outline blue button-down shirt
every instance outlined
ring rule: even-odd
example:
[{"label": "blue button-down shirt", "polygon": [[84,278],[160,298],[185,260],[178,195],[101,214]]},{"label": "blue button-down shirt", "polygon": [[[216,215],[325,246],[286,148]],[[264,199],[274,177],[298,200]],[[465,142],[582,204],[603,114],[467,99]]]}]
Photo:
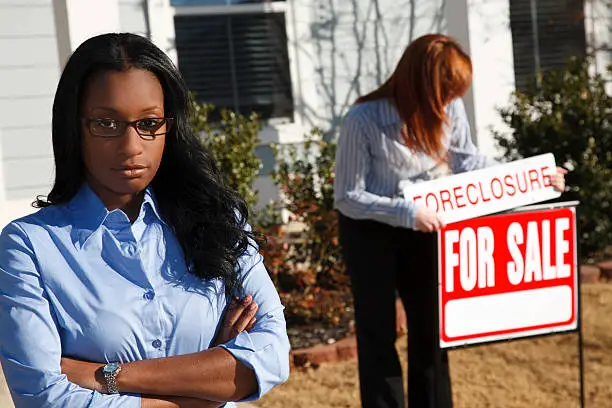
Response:
[{"label": "blue button-down shirt", "polygon": [[[343,214],[354,219],[369,219],[399,227],[411,228],[416,210],[414,202],[403,197],[401,191],[404,184],[425,181],[446,174],[447,166],[422,153],[415,153],[404,144],[401,133],[402,121],[394,105],[387,98],[353,105],[345,117],[340,132],[336,153],[334,191],[335,207]],[[479,169],[495,164],[496,161],[478,153],[471,139],[470,128],[462,100],[459,98],[450,103],[446,109],[449,124],[445,126],[445,146],[448,150],[450,171],[457,173]]]},{"label": "blue button-down shirt", "polygon": [[[188,271],[178,242],[168,226],[159,215],[153,195],[147,191],[137,220],[132,225],[122,210],[109,211],[86,184],[69,204],[49,207],[9,224],[0,234],[0,360],[16,407],[140,407],[140,397],[136,395],[103,395],[70,383],[60,370],[60,357],[65,356],[97,362],[126,362],[194,353],[209,348],[220,325],[226,304],[222,281],[203,281]],[[288,357],[289,349],[282,304],[256,249],[251,249],[239,260],[246,292],[252,294],[259,306],[255,328],[250,333],[244,332],[222,346],[241,362],[254,370],[259,386],[258,392],[249,399],[255,399],[288,378],[289,370]]]}]

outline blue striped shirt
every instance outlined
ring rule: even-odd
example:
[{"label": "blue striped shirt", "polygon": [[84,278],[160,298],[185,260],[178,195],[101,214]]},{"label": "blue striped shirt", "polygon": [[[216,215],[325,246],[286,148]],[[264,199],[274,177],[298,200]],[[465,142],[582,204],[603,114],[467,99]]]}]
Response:
[{"label": "blue striped shirt", "polygon": [[401,135],[402,121],[395,107],[390,101],[383,99],[353,105],[344,118],[339,137],[336,154],[334,192],[335,206],[342,214],[354,219],[368,219],[398,227],[413,228],[413,222],[416,209],[415,204],[401,195],[401,186],[407,183],[414,183],[433,179],[449,172],[457,173],[475,170],[495,164],[494,160],[478,153],[476,146],[472,142],[468,120],[462,100],[459,98],[450,103],[446,109],[449,123],[445,128],[446,137],[445,142],[449,155],[448,166],[442,164],[423,153],[417,153],[405,146]]}]

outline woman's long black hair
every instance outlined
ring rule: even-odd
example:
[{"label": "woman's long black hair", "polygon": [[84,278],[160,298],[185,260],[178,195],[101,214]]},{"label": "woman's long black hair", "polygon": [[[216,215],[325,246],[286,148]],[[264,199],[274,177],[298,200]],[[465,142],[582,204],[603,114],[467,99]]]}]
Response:
[{"label": "woman's long black hair", "polygon": [[194,274],[205,280],[221,278],[225,284],[225,293],[227,297],[243,292],[237,260],[243,255],[254,238],[252,232],[245,230],[249,210],[243,198],[224,185],[222,176],[215,163],[191,128],[188,122],[189,108],[188,90],[182,76],[166,54],[145,38],[134,34],[123,33],[100,35],[87,40],[75,50],[66,65],[60,79],[53,104],[52,135],[56,174],[54,184],[46,199],[38,198],[34,204],[38,208],[67,203],[74,197],[85,181],[85,171],[81,148],[80,107],[87,80],[94,74],[106,71],[124,71],[131,68],[145,69],[156,75],[163,88],[166,117],[174,117],[174,123],[168,135],[160,167],[151,184],[161,213],[173,230],[183,250],[187,264],[192,265]]}]

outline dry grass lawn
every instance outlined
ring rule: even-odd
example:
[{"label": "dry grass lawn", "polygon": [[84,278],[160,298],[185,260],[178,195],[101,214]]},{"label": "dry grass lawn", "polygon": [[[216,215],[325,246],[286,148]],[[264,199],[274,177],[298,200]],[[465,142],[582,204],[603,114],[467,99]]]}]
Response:
[{"label": "dry grass lawn", "polygon": [[[579,407],[579,388],[577,334],[565,334],[533,339],[529,339],[452,351],[450,355],[455,406],[461,408],[560,408]],[[612,408],[612,284],[601,283],[584,286],[582,290],[586,408]],[[357,368],[356,362],[345,362],[333,365],[325,365],[315,370],[293,372],[287,383],[271,392],[255,405],[264,408],[282,408],[287,407],[302,408],[359,407]],[[397,343],[401,355],[405,357],[405,338]]]}]

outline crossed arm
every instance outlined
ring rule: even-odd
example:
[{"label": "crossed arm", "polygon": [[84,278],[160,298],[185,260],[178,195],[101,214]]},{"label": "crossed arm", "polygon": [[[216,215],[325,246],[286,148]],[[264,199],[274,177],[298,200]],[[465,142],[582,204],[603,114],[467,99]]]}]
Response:
[{"label": "crossed arm", "polygon": [[287,379],[289,374],[289,342],[286,334],[282,303],[255,247],[240,260],[245,292],[252,293],[259,307],[256,324],[251,332],[232,330],[226,323],[221,331],[232,334],[229,341],[218,340],[218,345],[208,350],[186,355],[130,363],[123,366],[125,370],[118,376],[121,395],[106,395],[99,392],[101,381],[95,374],[102,364],[82,362],[62,358],[62,341],[58,327],[58,317],[53,313],[50,296],[43,284],[39,271],[34,248],[21,225],[9,224],[0,235],[0,360],[16,407],[22,408],[75,406],[92,408],[213,407],[223,405],[225,401],[257,398]]},{"label": "crossed arm", "polygon": [[[180,356],[138,361],[122,364],[122,369],[117,378],[119,392],[142,393],[141,408],[169,408],[182,407],[215,408],[223,405],[226,401],[239,400],[255,393],[258,385],[253,371],[235,358],[223,348],[215,347],[201,352]],[[245,330],[249,331],[253,328],[258,307],[250,295],[240,301],[234,300],[225,314],[222,325],[214,343],[215,346],[228,342]],[[63,357],[61,363],[62,371],[73,384],[102,393],[106,392],[105,382],[101,372],[102,364],[83,361]]]}]

